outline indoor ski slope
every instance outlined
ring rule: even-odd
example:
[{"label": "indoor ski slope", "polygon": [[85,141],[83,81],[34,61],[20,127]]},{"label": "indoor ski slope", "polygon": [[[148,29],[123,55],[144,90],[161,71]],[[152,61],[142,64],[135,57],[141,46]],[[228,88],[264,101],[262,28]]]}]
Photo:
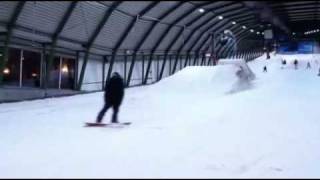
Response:
[{"label": "indoor ski slope", "polygon": [[[320,178],[320,116],[319,112],[320,78],[317,74],[319,67],[316,56],[298,55],[298,59],[304,59],[298,70],[294,69],[292,62],[295,57],[286,55],[282,57],[288,60],[287,67],[281,69],[281,56],[277,55],[267,62],[264,56],[248,64],[256,75],[255,81],[243,83],[234,75],[238,68],[232,65],[209,67],[189,67],[172,76],[165,79],[154,85],[127,89],[124,102],[119,115],[120,121],[130,121],[134,124],[125,128],[83,128],[84,121],[93,121],[102,105],[103,93],[98,93],[68,97],[7,104],[0,104],[0,178],[96,178],[219,178],[272,178],[276,177],[297,178]],[[311,60],[312,69],[307,71],[305,62]],[[105,122],[110,120],[111,111],[105,116]],[[268,73],[261,72],[264,65],[268,67]]]}]

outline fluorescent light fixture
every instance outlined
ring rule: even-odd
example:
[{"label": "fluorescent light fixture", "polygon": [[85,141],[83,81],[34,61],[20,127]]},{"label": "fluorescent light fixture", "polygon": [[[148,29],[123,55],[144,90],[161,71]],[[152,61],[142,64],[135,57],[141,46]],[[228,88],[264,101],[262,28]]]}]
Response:
[{"label": "fluorescent light fixture", "polygon": [[246,26],[242,26],[243,29],[246,29]]},{"label": "fluorescent light fixture", "polygon": [[254,32],[254,30],[252,29],[250,29],[250,32]]},{"label": "fluorescent light fixture", "polygon": [[292,35],[295,35],[297,33],[293,32]]},{"label": "fluorescent light fixture", "polygon": [[3,71],[4,74],[10,74],[10,72],[9,68],[5,68]]},{"label": "fluorescent light fixture", "polygon": [[235,25],[236,23],[237,22],[233,21],[232,24]]},{"label": "fluorescent light fixture", "polygon": [[61,70],[62,70],[63,73],[68,73],[69,71],[68,66],[66,65],[64,65]]},{"label": "fluorescent light fixture", "polygon": [[205,53],[207,54],[204,56],[209,57],[212,55],[210,53]]},{"label": "fluorescent light fixture", "polygon": [[259,35],[261,33],[259,31],[255,33]]},{"label": "fluorescent light fixture", "polygon": [[202,8],[201,7],[198,11],[201,13],[204,13],[206,11]]},{"label": "fluorescent light fixture", "polygon": [[223,16],[218,16],[218,17],[221,21],[223,18]]}]

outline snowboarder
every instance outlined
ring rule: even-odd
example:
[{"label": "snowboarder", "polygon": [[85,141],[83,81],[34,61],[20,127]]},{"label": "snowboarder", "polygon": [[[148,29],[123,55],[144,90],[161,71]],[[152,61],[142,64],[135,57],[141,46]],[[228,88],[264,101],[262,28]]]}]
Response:
[{"label": "snowboarder", "polygon": [[110,107],[114,108],[113,109],[113,113],[111,122],[114,123],[118,123],[118,118],[117,120],[119,108],[123,99],[124,95],[124,85],[123,78],[116,72],[115,71],[112,75],[112,76],[109,81],[106,82],[104,98],[105,103],[104,106],[101,111],[100,111],[96,120],[97,123],[101,123],[102,120],[105,114]]},{"label": "snowboarder", "polygon": [[296,59],[295,58],[294,63],[295,69],[297,69],[298,65],[298,60]]},{"label": "snowboarder", "polygon": [[307,65],[307,69],[310,69],[311,67],[311,65],[309,61],[308,61]]},{"label": "snowboarder", "polygon": [[267,72],[267,67],[265,65],[263,68],[263,72]]}]

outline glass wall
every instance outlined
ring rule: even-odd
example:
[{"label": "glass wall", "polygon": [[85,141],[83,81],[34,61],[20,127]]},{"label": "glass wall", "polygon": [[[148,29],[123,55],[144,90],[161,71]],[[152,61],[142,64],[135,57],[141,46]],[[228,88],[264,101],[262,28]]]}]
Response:
[{"label": "glass wall", "polygon": [[62,58],[61,67],[61,83],[60,88],[63,89],[72,89],[74,88],[75,78],[75,59],[67,58]]},{"label": "glass wall", "polygon": [[28,51],[23,50],[22,53],[22,77],[22,86],[31,87],[40,87],[40,77],[41,55],[40,53]]},{"label": "glass wall", "polygon": [[[52,64],[52,66],[49,73],[50,75],[50,79],[48,81],[48,88],[55,88],[55,89],[59,88],[59,83],[60,67],[60,57],[54,57]],[[47,54],[46,58],[48,59],[49,57]]]},{"label": "glass wall", "polygon": [[7,62],[3,71],[3,84],[6,85],[15,86],[19,86],[20,82],[20,77],[21,53],[20,55],[21,51],[19,49],[11,48],[10,47],[8,54],[8,62]]},{"label": "glass wall", "polygon": [[50,79],[48,83],[48,87],[50,88],[63,89],[74,89],[75,73],[75,59],[68,58],[59,56],[54,58],[52,66],[50,73]]},{"label": "glass wall", "polygon": [[[39,52],[18,49],[16,48],[9,48],[8,61],[5,66],[3,73],[4,75],[3,80],[3,84],[8,86],[27,87],[35,87],[39,88],[41,85],[42,71],[46,70],[41,70],[42,58],[41,59],[42,54]],[[75,68],[76,64],[75,59],[66,57],[56,56],[53,61],[52,67],[50,71],[50,78],[48,84],[48,88],[63,89],[74,89],[75,79]],[[45,58],[49,58],[47,54]]]}]

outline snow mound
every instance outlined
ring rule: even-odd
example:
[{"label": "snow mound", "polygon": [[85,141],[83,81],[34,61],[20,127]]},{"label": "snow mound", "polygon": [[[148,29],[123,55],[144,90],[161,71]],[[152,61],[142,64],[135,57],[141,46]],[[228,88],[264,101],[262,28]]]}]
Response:
[{"label": "snow mound", "polygon": [[255,75],[254,74],[244,59],[220,59],[218,62],[219,65],[233,65],[238,67],[242,70],[237,73],[241,73],[237,75],[242,79],[252,80],[255,79]]},{"label": "snow mound", "polygon": [[222,94],[236,92],[240,90],[247,89],[244,87],[248,87],[249,82],[244,82],[240,74],[240,68],[231,64],[225,65],[220,65],[208,67],[202,66],[195,66],[187,67],[183,69],[175,74],[164,79],[160,81],[151,88],[153,92],[157,91],[163,93],[172,93],[176,94],[193,93],[199,93]]}]

